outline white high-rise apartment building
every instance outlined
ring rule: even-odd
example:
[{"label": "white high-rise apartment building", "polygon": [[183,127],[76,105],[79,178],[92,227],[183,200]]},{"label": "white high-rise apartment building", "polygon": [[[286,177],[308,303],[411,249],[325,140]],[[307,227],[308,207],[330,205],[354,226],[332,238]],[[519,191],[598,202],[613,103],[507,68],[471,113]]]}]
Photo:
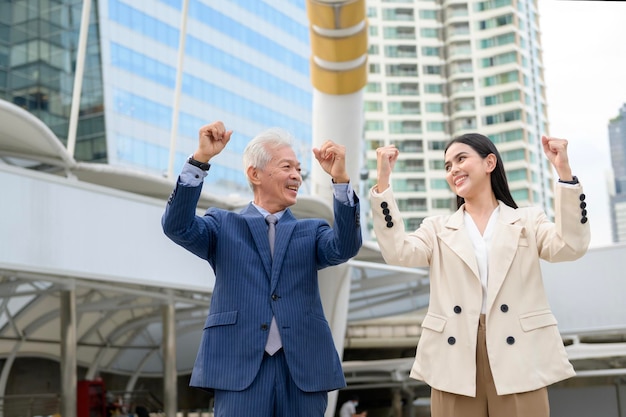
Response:
[{"label": "white high-rise apartment building", "polygon": [[490,137],[501,152],[513,196],[519,206],[538,205],[551,215],[553,211],[553,172],[542,151],[541,135],[548,132],[539,25],[536,0],[368,0],[369,46],[369,77],[364,98],[365,116],[366,164],[369,171],[369,186],[376,182],[376,147],[394,143],[401,152],[392,177],[392,185],[408,229],[416,229],[425,216],[450,212],[455,205],[454,196],[447,186],[443,164],[443,150],[448,140],[463,133],[478,132]]}]

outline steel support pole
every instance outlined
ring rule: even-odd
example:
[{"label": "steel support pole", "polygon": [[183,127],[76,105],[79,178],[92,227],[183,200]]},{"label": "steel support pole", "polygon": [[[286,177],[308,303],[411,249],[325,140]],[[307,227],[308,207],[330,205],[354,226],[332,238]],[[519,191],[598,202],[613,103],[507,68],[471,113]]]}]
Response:
[{"label": "steel support pole", "polygon": [[60,337],[61,341],[60,374],[61,384],[60,388],[61,392],[61,415],[64,417],[76,417],[77,413],[77,366],[76,351],[77,347],[76,302],[75,290],[73,286],[60,292]]}]

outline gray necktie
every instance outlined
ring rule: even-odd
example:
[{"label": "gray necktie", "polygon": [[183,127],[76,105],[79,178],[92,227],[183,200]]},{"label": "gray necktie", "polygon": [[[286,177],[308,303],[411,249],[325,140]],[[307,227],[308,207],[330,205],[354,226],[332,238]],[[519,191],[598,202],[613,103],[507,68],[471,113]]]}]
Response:
[{"label": "gray necktie", "polygon": [[[265,351],[270,355],[274,354],[282,347],[282,343],[276,322],[275,317],[272,317],[268,339],[265,347]],[[268,236],[271,254],[273,259],[275,237],[275,225],[277,222],[277,218],[275,215],[271,214],[266,217],[266,221],[268,224]]]}]

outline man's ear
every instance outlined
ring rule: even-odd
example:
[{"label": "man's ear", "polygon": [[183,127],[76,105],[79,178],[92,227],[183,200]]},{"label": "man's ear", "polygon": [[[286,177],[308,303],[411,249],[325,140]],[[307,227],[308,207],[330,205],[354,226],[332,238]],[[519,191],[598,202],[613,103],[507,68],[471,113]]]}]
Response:
[{"label": "man's ear", "polygon": [[491,153],[492,154],[487,155],[485,159],[486,164],[487,168],[487,172],[490,173],[494,170],[497,164],[497,158],[495,154]]},{"label": "man's ear", "polygon": [[260,184],[259,170],[255,167],[249,166],[247,169],[246,173],[250,183],[256,185]]}]

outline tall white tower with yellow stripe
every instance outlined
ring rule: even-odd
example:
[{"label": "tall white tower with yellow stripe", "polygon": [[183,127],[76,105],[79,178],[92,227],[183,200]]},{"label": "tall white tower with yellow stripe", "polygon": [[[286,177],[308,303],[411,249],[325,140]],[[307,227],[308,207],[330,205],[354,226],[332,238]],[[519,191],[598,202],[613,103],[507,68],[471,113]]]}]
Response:
[{"label": "tall white tower with yellow stripe", "polygon": [[[347,167],[353,187],[358,191],[360,167],[363,162],[361,150],[363,139],[363,88],[367,81],[367,29],[365,0],[330,1],[326,0],[307,0],[307,12],[310,24],[311,55],[311,80],[314,88],[313,99],[313,147],[319,147],[324,141],[330,139],[347,147]],[[330,325],[338,352],[342,355],[346,329],[350,288],[351,268],[346,264],[320,271],[320,289],[326,315]],[[311,179],[311,194],[331,203],[332,199],[332,187],[326,173],[316,164],[312,164]],[[327,417],[333,416],[337,401],[337,391],[329,394],[328,407],[326,413]]]}]

